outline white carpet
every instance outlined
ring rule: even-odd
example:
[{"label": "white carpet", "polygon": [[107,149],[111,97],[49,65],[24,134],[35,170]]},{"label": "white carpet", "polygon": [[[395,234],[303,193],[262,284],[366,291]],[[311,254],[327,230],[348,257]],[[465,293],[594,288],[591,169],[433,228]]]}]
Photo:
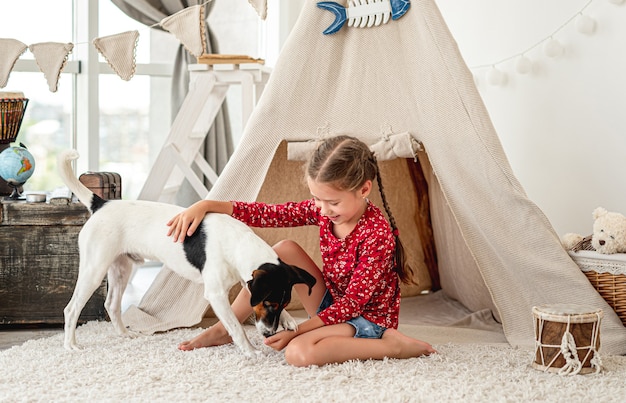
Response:
[{"label": "white carpet", "polygon": [[262,349],[262,354],[252,359],[244,357],[233,345],[183,352],[176,350],[177,343],[198,333],[201,329],[186,329],[132,339],[120,338],[114,335],[111,324],[104,322],[91,322],[78,328],[77,340],[86,349],[81,352],[67,352],[62,347],[62,334],[28,342],[0,353],[0,401],[97,401],[158,402],[179,401],[308,402],[371,401],[399,402],[492,401],[622,401],[626,395],[626,357],[602,356],[606,370],[599,374],[569,376],[565,377],[538,371],[530,367],[533,351],[492,344],[447,344],[435,345],[440,354],[416,359],[355,362],[320,367],[294,368],[285,363],[283,355],[262,345],[261,339],[250,325],[246,327],[250,340]]}]

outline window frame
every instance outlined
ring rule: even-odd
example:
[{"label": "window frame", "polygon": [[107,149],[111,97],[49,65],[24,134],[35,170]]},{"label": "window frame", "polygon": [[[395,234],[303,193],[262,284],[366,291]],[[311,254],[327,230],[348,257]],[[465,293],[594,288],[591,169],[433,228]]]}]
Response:
[{"label": "window frame", "polygon": [[[98,50],[93,46],[87,46],[78,50],[75,56],[78,60],[68,61],[64,72],[73,74],[73,90],[72,109],[73,119],[71,133],[71,146],[79,151],[83,158],[78,160],[76,170],[79,172],[99,170],[100,148],[99,138],[100,128],[99,78],[101,74],[116,74],[106,62],[100,62]],[[91,43],[93,39],[99,36],[99,8],[98,1],[73,0],[73,22],[74,28],[73,39],[76,43],[83,42]],[[145,75],[153,77],[172,77],[173,63],[137,63],[135,75]],[[78,134],[85,133],[84,137]]]},{"label": "window frame", "polygon": [[[108,63],[99,61],[99,53],[94,46],[75,47],[71,56],[64,67],[63,74],[71,74],[72,90],[72,105],[71,110],[72,116],[70,130],[70,146],[78,150],[81,155],[75,168],[76,172],[98,171],[100,163],[100,146],[99,139],[100,127],[99,76],[105,74],[116,74]],[[99,0],[72,0],[73,22],[73,32],[72,39],[73,43],[91,43],[93,39],[99,37]],[[137,63],[135,75],[143,75],[153,77],[172,77],[173,63]],[[36,61],[32,59],[18,59],[12,70],[16,72],[41,73]]]},{"label": "window frame", "polygon": [[[94,46],[79,46],[74,48],[62,72],[71,76],[72,88],[72,99],[70,131],[70,146],[78,150],[81,156],[75,167],[75,172],[98,171],[100,167],[100,122],[99,79],[102,74],[116,74],[106,62],[101,62],[99,53]],[[259,51],[265,52],[272,66],[301,9],[305,0],[294,0],[294,5],[289,2],[275,2],[270,10],[272,24],[259,23]],[[99,36],[99,0],[72,0],[72,43],[90,43]],[[135,76],[164,77],[172,77],[173,63],[136,63]],[[35,60],[29,59],[17,59],[12,72],[41,73]]]}]

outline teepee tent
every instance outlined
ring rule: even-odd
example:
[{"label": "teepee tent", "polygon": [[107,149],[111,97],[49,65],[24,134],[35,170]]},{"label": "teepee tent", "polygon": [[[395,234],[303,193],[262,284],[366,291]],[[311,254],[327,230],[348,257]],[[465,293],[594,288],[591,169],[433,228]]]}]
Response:
[{"label": "teepee tent", "polygon": [[[444,21],[433,0],[413,0],[407,13],[397,20],[371,28],[344,27],[332,35],[321,34],[334,21],[334,15],[317,7],[317,1],[308,0],[283,50],[256,109],[247,124],[239,145],[208,197],[213,199],[279,202],[310,197],[302,179],[301,162],[288,157],[327,135],[353,134],[380,151],[379,160],[396,148],[411,150],[412,154],[381,162],[382,180],[419,285],[403,291],[403,295],[437,287],[472,310],[490,309],[501,322],[507,341],[514,346],[534,344],[532,306],[555,303],[582,304],[603,308],[602,349],[612,353],[626,353],[626,329],[562,247],[558,236],[542,212],[527,196],[512,171],[474,82]],[[134,327],[154,330],[197,323],[206,309],[201,287],[187,282],[164,268],[149,292],[139,308],[127,311],[124,321]],[[317,250],[317,229],[299,228],[295,229],[265,229],[259,232],[270,244],[283,237],[297,240],[312,254]]]}]

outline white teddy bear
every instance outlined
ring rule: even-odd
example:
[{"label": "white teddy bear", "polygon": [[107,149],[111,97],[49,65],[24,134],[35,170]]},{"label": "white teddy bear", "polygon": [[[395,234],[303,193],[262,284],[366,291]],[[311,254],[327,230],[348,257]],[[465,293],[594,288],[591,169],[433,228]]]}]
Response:
[{"label": "white teddy bear", "polygon": [[579,234],[569,233],[565,234],[561,240],[564,247],[569,250],[577,251],[581,249],[595,250],[599,253],[606,254],[622,253],[626,252],[626,216],[615,212],[609,212],[601,206],[594,210],[592,215],[594,219],[593,230],[593,234],[587,237],[583,237]]}]

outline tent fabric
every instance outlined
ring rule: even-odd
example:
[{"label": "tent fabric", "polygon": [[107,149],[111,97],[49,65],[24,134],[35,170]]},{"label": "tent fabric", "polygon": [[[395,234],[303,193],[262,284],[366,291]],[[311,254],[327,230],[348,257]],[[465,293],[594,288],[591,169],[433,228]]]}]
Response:
[{"label": "tent fabric", "polygon": [[[239,145],[208,197],[223,200],[255,200],[262,190],[268,169],[281,142],[316,140],[327,135],[352,134],[371,145],[379,141],[390,128],[393,133],[408,132],[423,145],[429,164],[430,185],[438,184],[431,208],[443,290],[470,308],[472,304],[491,305],[501,321],[507,341],[513,345],[531,345],[535,342],[532,313],[532,306],[557,303],[587,305],[603,309],[602,336],[603,351],[626,354],[626,330],[616,314],[595,290],[561,245],[558,236],[543,213],[528,197],[513,173],[485,107],[454,40],[433,0],[412,0],[410,9],[401,19],[376,27],[361,29],[345,27],[333,35],[321,35],[333,21],[334,15],[316,7],[316,0],[307,0],[300,16],[282,51],[273,73],[255,110],[249,120]],[[161,298],[174,302],[185,295],[170,295],[165,286]]]},{"label": "tent fabric", "polygon": [[[383,161],[398,158],[415,158],[418,151],[422,150],[421,144],[408,132],[386,135],[376,143],[371,145],[370,148],[378,161]],[[288,144],[288,153],[287,158],[290,160],[299,160],[306,161],[308,157],[319,145],[322,141],[305,141],[303,142],[292,142]]]}]

